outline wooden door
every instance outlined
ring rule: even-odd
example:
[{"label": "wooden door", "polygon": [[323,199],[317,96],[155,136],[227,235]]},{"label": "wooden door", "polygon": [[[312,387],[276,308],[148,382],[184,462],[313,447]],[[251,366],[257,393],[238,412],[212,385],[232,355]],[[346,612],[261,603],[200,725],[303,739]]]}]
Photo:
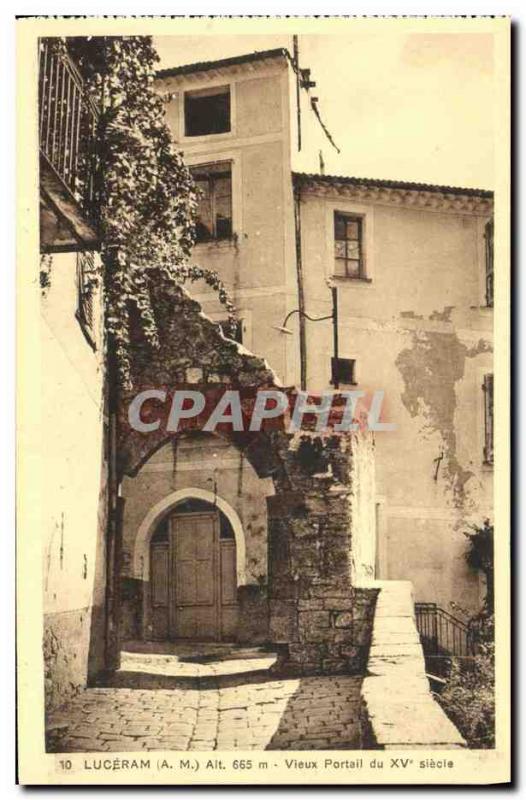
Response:
[{"label": "wooden door", "polygon": [[187,639],[221,641],[232,641],[236,639],[238,614],[236,567],[236,546],[232,530],[227,530],[221,525],[218,511],[173,514],[169,519],[163,535],[153,539],[150,548],[150,571],[151,635],[153,639]]},{"label": "wooden door", "polygon": [[172,585],[171,596],[170,633],[173,638],[186,638],[200,640],[218,640],[220,636],[220,587],[218,550],[219,546],[219,526],[217,513],[173,515],[170,536],[170,554]]},{"label": "wooden door", "polygon": [[220,610],[221,618],[221,639],[228,641],[235,640],[237,631],[238,614],[237,591],[236,568],[236,548],[234,539],[220,539],[220,592],[221,606]]}]

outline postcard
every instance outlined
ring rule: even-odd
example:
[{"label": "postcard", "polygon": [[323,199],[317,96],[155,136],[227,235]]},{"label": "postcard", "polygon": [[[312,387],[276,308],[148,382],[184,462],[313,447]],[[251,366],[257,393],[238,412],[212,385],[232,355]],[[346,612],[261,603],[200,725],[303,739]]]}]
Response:
[{"label": "postcard", "polygon": [[266,17],[50,17],[18,18],[18,511],[18,777],[21,784],[251,785],[492,784],[510,781],[509,351],[510,347],[510,18],[500,17],[354,18]]}]

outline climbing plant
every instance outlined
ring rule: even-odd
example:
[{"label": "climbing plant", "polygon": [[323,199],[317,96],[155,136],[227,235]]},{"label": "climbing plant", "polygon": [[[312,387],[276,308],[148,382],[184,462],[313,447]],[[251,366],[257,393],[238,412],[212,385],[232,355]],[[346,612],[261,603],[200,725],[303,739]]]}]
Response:
[{"label": "climbing plant", "polygon": [[235,309],[221,280],[215,272],[191,263],[191,253],[194,242],[197,198],[194,182],[180,152],[174,145],[165,119],[164,102],[154,88],[155,66],[159,59],[150,37],[146,36],[74,38],[67,41],[67,45],[83,76],[87,89],[101,110],[97,133],[95,154],[100,212],[101,255],[104,266],[106,330],[112,339],[119,375],[124,384],[130,382],[131,318],[139,318],[141,331],[153,348],[159,348],[159,325],[151,292],[163,280],[180,283],[203,280],[216,291],[233,325],[235,321]]},{"label": "climbing plant", "polygon": [[486,581],[486,587],[485,608],[491,613],[493,612],[494,600],[494,528],[489,519],[485,519],[482,525],[475,525],[471,526],[471,530],[465,534],[469,541],[469,545],[466,554],[466,560],[469,566],[480,571],[484,574]]},{"label": "climbing plant", "polygon": [[465,534],[469,541],[465,555],[466,561],[471,568],[481,571],[486,577],[486,595],[482,607],[477,614],[470,616],[467,623],[475,650],[474,656],[470,659],[452,659],[451,668],[447,683],[438,699],[443,708],[460,730],[471,748],[493,748],[495,744],[495,628],[494,605],[494,525],[486,518],[481,525],[472,525]]}]

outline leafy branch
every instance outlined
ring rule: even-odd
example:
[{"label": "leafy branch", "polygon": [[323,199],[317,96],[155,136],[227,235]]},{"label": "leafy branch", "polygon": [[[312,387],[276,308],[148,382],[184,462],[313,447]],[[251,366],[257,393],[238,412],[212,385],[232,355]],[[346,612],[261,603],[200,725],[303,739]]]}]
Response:
[{"label": "leafy branch", "polygon": [[123,383],[128,384],[130,379],[131,318],[138,316],[142,333],[153,349],[160,347],[158,322],[151,291],[163,280],[178,284],[188,281],[203,280],[218,293],[219,300],[225,306],[233,327],[235,320],[235,309],[225,286],[214,271],[191,264],[191,252],[194,244],[197,197],[195,185],[180,151],[174,146],[165,118],[165,104],[154,88],[155,66],[159,59],[149,36],[75,38],[68,41],[68,48],[79,66],[89,93],[102,109],[98,129],[97,167],[100,210],[101,254],[104,266],[106,329],[113,342],[119,374]]}]

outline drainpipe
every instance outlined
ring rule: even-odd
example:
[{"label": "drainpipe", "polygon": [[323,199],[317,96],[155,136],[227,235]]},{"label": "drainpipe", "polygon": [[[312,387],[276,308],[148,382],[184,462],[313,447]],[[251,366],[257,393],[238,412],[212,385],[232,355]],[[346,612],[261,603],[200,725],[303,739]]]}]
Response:
[{"label": "drainpipe", "polygon": [[[117,669],[120,665],[120,646],[119,642],[120,628],[120,583],[122,540],[122,521],[123,501],[119,494],[119,477],[117,445],[118,438],[119,383],[117,358],[114,338],[109,334],[107,341],[106,369],[105,374],[108,421],[107,443],[108,473],[107,481],[108,503],[107,516],[106,545],[105,638],[105,670]],[[116,249],[112,248],[106,254],[103,262],[105,278],[108,283],[115,268]],[[106,284],[104,290],[109,291]]]},{"label": "drainpipe", "polygon": [[338,368],[339,350],[338,327],[338,303],[337,286],[331,286],[332,302],[333,342],[332,378],[332,384],[335,389],[339,389],[339,375]]},{"label": "drainpipe", "polygon": [[301,127],[301,108],[300,85],[299,51],[298,36],[294,34],[293,39],[293,61],[296,80],[296,102],[297,124],[297,145],[298,151],[301,151],[302,146]]},{"label": "drainpipe", "polygon": [[302,390],[306,390],[307,378],[307,351],[305,317],[305,304],[301,239],[301,191],[299,186],[295,184],[294,191],[295,242],[296,246],[296,264],[298,295],[299,325],[300,374],[300,386]]}]

